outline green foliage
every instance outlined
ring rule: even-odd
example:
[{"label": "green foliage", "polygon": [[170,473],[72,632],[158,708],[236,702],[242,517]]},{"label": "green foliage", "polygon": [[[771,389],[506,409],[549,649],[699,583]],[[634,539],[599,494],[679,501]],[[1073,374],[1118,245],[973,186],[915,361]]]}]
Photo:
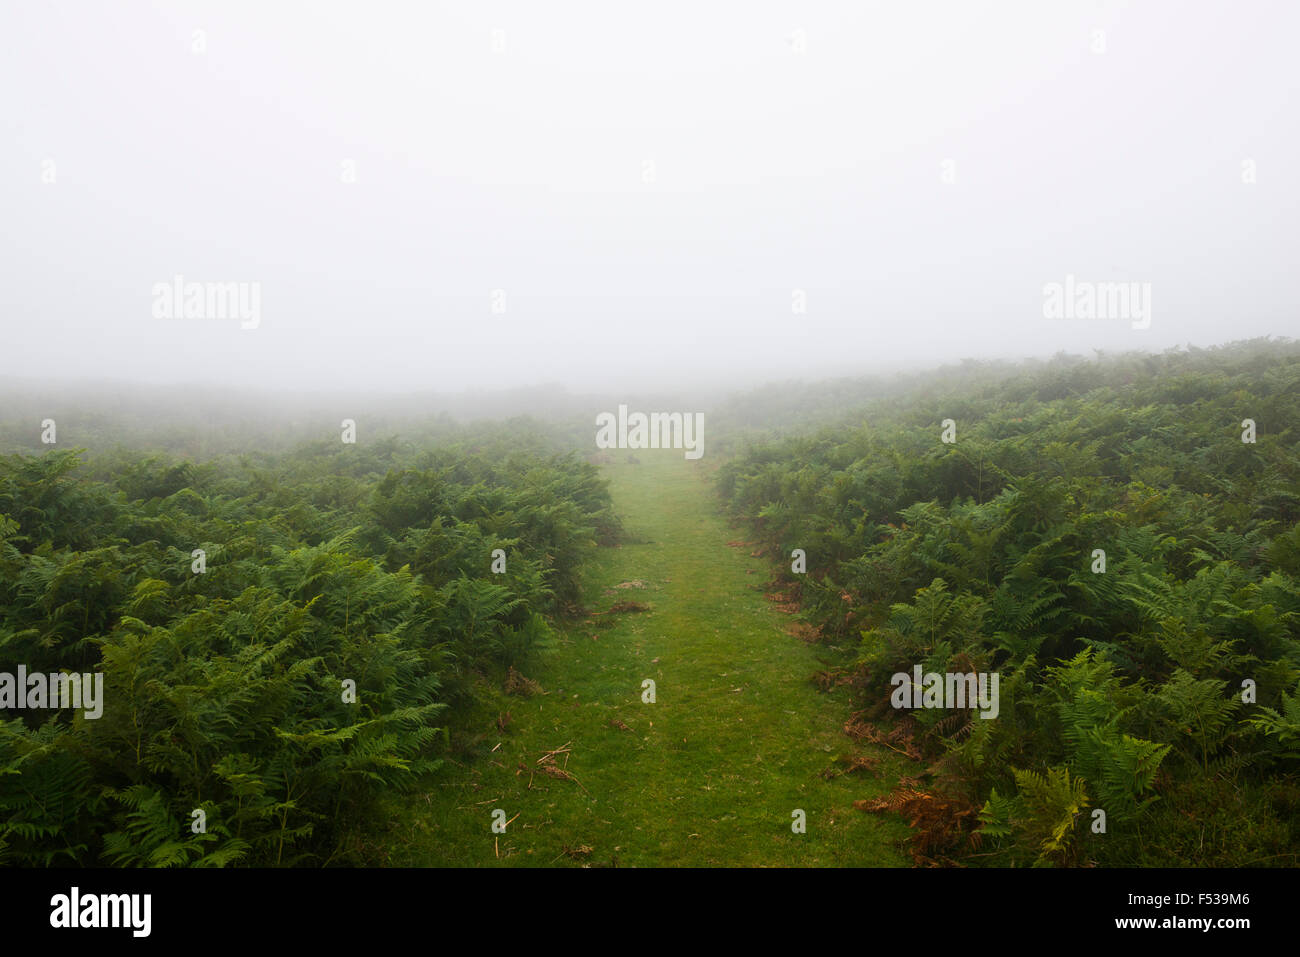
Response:
[{"label": "green foliage", "polygon": [[[78,451],[0,458],[0,657],[33,670],[102,673],[105,699],[102,717],[18,710],[0,718],[0,862],[21,865],[207,866],[320,864],[363,861],[358,831],[372,819],[380,796],[411,788],[444,761],[450,723],[471,709],[482,682],[523,661],[552,636],[547,617],[563,613],[577,600],[579,569],[596,540],[618,535],[606,488],[593,466],[520,440],[517,427],[477,436],[476,447],[307,446],[294,451],[196,463],[118,453],[80,468]],[[508,553],[506,573],[490,571],[495,547]],[[192,552],[206,551],[206,573],[194,574]],[[195,809],[206,814],[205,830],[190,829]],[[355,683],[355,700],[345,700],[345,682]]]},{"label": "green foliage", "polygon": [[1300,685],[1298,685],[1293,696],[1284,691],[1281,694],[1281,710],[1265,706],[1260,708],[1261,713],[1250,718],[1250,723],[1266,735],[1276,739],[1278,744],[1285,750],[1286,755],[1292,758],[1300,758]]},{"label": "green foliage", "polygon": [[[893,672],[996,670],[1002,678],[999,718],[970,720],[938,711],[911,712],[922,747],[940,761],[940,781],[985,807],[981,834],[995,845],[980,862],[1169,864],[1161,833],[1177,833],[1188,863],[1236,865],[1250,860],[1297,861],[1297,840],[1290,822],[1300,730],[1300,687],[1300,431],[1300,350],[1294,343],[1252,342],[1216,350],[1078,360],[1067,357],[1013,370],[972,365],[879,389],[869,405],[815,435],[753,442],[719,470],[717,485],[733,515],[749,523],[761,546],[781,555],[800,547],[810,556],[807,575],[778,573],[832,653],[857,646],[840,665],[852,670],[862,706],[885,715]],[[1183,821],[1217,821],[1225,792],[1251,808],[1250,834],[1269,845],[1247,848],[1224,827],[1218,843],[1182,837]],[[1106,837],[1069,844],[1059,832],[1078,786],[1108,815]],[[1241,443],[1239,423],[1247,415],[1262,424],[1256,445]],[[939,442],[940,421],[958,421],[957,443]],[[1256,682],[1259,704],[1242,702],[1243,680]],[[1031,779],[1014,768],[1058,768]]]},{"label": "green foliage", "polygon": [[1042,864],[1068,857],[1072,850],[1075,819],[1089,804],[1083,780],[1077,777],[1072,780],[1067,767],[1051,767],[1044,773],[1032,770],[1018,770],[1014,772],[1020,798],[1019,807],[1023,809],[1021,826],[1028,842],[1035,844],[1041,848],[1041,853],[1034,863]]}]

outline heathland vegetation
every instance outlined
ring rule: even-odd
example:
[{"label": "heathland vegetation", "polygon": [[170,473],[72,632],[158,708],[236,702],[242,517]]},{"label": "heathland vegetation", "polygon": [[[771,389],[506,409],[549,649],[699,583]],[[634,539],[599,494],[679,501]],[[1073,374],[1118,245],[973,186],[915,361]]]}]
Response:
[{"label": "heathland vegetation", "polygon": [[[727,506],[774,559],[787,596],[800,603],[808,638],[826,647],[825,685],[848,685],[855,699],[847,730],[905,751],[918,763],[879,811],[900,811],[911,821],[916,859],[992,864],[1228,865],[1297,864],[1300,845],[1300,353],[1289,343],[1252,342],[1216,350],[1050,362],[1012,377],[979,372],[923,377],[908,391],[879,398],[823,431],[752,444],[721,468],[719,487]],[[998,674],[1001,700],[997,718],[985,721],[972,709],[897,709],[893,678],[919,667],[924,674]],[[806,553],[804,574],[791,567],[795,548]]]},{"label": "heathland vegetation", "polygon": [[[1297,865],[1300,842],[1300,346],[1258,340],[1210,350],[956,367],[926,374],[767,387],[700,410],[709,420],[708,454],[694,462],[678,451],[596,454],[594,412],[617,404],[551,396],[555,417],[465,425],[406,407],[350,444],[337,416],[257,411],[249,399],[233,417],[150,416],[148,409],[23,401],[0,422],[0,582],[0,864],[182,866],[376,864],[901,864],[1022,865]],[[103,694],[94,709],[59,708],[14,680],[23,675],[102,675]],[[899,697],[899,677],[979,675],[995,703]],[[489,829],[496,810],[508,811],[509,830]]]},{"label": "heathland vegetation", "polygon": [[134,451],[107,452],[85,461],[77,449],[8,455],[0,467],[0,671],[103,673],[105,704],[100,715],[11,709],[0,724],[0,861],[13,865],[280,865],[362,861],[357,834],[373,821],[377,797],[412,787],[439,766],[449,720],[473,698],[476,674],[509,666],[552,631],[547,619],[574,603],[583,555],[599,541],[611,542],[619,529],[595,466],[543,446],[534,428],[518,423],[430,449],[392,442],[350,445],[335,438],[286,452],[192,461]]}]

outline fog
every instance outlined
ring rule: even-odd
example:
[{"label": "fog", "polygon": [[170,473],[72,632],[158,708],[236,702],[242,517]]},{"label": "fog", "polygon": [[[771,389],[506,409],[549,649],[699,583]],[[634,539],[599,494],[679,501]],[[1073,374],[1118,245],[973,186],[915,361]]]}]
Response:
[{"label": "fog", "polygon": [[[931,366],[954,360],[1173,347],[1297,332],[1295,270],[1300,131],[1294,46],[1300,8],[1288,3],[1093,3],[253,3],[7,4],[0,15],[0,85],[5,89],[0,174],[5,280],[0,292],[7,376],[290,391],[444,392],[556,385],[573,392],[730,387],[758,381]],[[1044,286],[1073,280],[1146,289],[1147,315],[1046,319]],[[193,316],[167,299],[180,284],[240,282],[246,314]]]}]

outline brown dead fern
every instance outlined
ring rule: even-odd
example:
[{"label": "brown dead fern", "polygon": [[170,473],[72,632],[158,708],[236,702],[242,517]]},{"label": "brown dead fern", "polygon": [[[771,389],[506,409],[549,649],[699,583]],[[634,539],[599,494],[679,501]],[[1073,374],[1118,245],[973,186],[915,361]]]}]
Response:
[{"label": "brown dead fern", "polygon": [[527,697],[537,694],[543,693],[542,687],[536,682],[523,675],[511,666],[508,672],[504,687],[505,694]]}]

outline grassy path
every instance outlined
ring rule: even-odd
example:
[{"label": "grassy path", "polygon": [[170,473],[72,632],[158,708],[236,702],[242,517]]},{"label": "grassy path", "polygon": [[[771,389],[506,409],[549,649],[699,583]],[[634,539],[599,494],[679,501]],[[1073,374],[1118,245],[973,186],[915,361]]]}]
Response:
[{"label": "grassy path", "polygon": [[[599,612],[624,599],[649,604],[649,612],[602,616],[572,627],[526,671],[547,693],[526,698],[502,696],[498,706],[512,715],[504,733],[484,714],[481,756],[449,769],[429,795],[408,795],[393,811],[392,841],[402,848],[392,863],[420,865],[817,866],[907,864],[895,843],[907,830],[896,818],[867,814],[851,807],[855,799],[880,796],[899,770],[887,749],[869,750],[881,760],[877,772],[822,777],[840,755],[865,752],[840,731],[848,712],[842,691],[822,694],[809,679],[819,666],[815,650],[785,633],[791,619],[777,611],[756,586],[767,579],[766,563],[726,543],[738,536],[721,519],[701,468],[677,452],[641,452],[642,465],[607,465],[614,500],[632,543],[603,551],[587,573],[586,607]],[[571,750],[557,761],[576,781],[530,773],[545,752],[567,745]],[[503,834],[492,834],[492,812],[499,808],[511,822]],[[806,834],[792,833],[793,810],[806,811]],[[655,681],[656,702],[642,703],[642,682]],[[564,847],[592,849],[578,858],[565,855]],[[634,579],[645,583],[645,589],[612,587]]]}]

